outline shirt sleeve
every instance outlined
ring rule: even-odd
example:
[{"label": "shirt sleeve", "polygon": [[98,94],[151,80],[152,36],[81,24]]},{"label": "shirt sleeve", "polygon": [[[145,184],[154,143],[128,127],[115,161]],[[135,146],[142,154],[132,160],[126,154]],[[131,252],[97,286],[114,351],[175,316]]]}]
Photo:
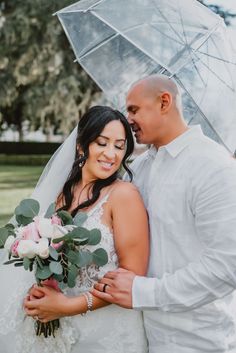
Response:
[{"label": "shirt sleeve", "polygon": [[132,297],[133,301],[133,307],[139,309],[149,309],[153,308],[165,311],[176,312],[191,310],[206,304],[231,293],[236,287],[236,177],[235,160],[232,165],[216,171],[200,182],[193,194],[191,207],[198,236],[203,243],[203,250],[201,256],[195,261],[190,262],[187,266],[179,269],[175,272],[171,274],[166,273],[162,278],[148,278],[136,276],[133,285]]}]

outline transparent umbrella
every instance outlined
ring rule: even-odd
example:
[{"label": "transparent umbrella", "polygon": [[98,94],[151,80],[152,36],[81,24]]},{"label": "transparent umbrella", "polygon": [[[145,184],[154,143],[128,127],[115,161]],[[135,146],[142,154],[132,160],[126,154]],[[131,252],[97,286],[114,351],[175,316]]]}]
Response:
[{"label": "transparent umbrella", "polygon": [[181,88],[183,95],[184,116],[188,124],[200,124],[207,135],[224,145],[233,153],[236,148],[236,63],[228,36],[227,28],[221,18],[195,0],[82,0],[56,13],[73,48],[77,60],[104,92],[116,107],[124,111],[125,107],[125,95],[131,84],[141,78],[154,73],[163,73],[175,79]]}]

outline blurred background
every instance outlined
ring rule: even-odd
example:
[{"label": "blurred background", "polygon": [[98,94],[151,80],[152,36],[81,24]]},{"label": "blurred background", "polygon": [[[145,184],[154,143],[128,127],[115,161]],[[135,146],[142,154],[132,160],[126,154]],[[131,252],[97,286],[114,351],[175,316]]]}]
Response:
[{"label": "blurred background", "polygon": [[[14,209],[22,198],[29,197],[43,168],[52,154],[74,127],[83,113],[91,106],[95,104],[107,104],[106,99],[95,84],[77,63],[74,63],[74,56],[67,39],[56,16],[51,15],[58,10],[73,3],[71,0],[8,0],[0,1],[0,142],[0,226],[4,225],[10,218]],[[200,2],[222,17],[229,28],[233,45],[236,32],[236,0],[205,0]],[[136,154],[141,153],[143,146],[136,150]]]}]

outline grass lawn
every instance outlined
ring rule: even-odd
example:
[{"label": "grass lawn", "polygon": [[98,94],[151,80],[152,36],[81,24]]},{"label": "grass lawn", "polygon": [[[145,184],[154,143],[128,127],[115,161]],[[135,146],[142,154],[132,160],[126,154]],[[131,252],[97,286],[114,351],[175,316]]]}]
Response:
[{"label": "grass lawn", "polygon": [[22,199],[29,197],[44,167],[38,166],[24,166],[0,165],[0,227],[7,223],[13,213],[15,208]]}]

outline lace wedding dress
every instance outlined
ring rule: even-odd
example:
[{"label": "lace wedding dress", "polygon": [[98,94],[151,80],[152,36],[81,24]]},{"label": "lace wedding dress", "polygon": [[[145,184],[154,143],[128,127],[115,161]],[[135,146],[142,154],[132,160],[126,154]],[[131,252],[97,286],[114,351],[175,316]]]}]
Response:
[{"label": "lace wedding dress", "polygon": [[[3,266],[0,266],[0,281],[4,287],[0,294],[0,353],[111,353],[147,353],[147,347],[141,312],[122,308],[112,305],[89,312],[85,316],[79,315],[59,319],[61,326],[56,334],[56,338],[50,337],[49,338],[37,337],[34,330],[34,320],[29,317],[24,318],[24,313],[22,309],[22,301],[29,287],[34,283],[34,279],[31,273],[11,267],[10,270]],[[100,221],[103,213],[103,204],[109,199],[107,194],[95,207],[88,212],[88,217],[84,225],[87,229],[100,228],[102,235],[101,242],[95,246],[88,246],[89,250],[94,250],[98,247],[103,247],[108,253],[108,263],[100,268],[94,265],[81,269],[77,281],[75,288],[67,290],[66,294],[75,296],[89,290],[95,282],[109,270],[114,270],[118,265],[117,256],[114,247],[114,241],[112,232]]]}]

